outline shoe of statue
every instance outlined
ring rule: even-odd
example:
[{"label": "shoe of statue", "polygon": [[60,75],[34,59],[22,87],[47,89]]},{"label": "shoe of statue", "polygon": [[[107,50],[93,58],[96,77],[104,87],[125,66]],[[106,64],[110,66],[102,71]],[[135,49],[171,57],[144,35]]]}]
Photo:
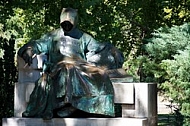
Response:
[{"label": "shoe of statue", "polygon": [[58,116],[64,118],[62,117],[67,117],[71,116],[74,112],[76,112],[77,109],[71,106],[69,107],[65,107],[58,111],[57,114]]}]

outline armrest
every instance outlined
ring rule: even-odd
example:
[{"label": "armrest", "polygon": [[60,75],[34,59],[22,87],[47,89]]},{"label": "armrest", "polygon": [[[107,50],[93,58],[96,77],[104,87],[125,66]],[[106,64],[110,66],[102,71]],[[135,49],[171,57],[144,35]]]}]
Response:
[{"label": "armrest", "polygon": [[43,54],[39,54],[41,55],[35,55],[37,56],[33,58],[33,61],[31,65],[29,67],[22,58],[18,56],[17,59],[18,77],[18,83],[26,83],[30,82],[32,83],[34,82],[40,77],[42,69],[43,63],[44,60],[47,59],[47,56]]}]

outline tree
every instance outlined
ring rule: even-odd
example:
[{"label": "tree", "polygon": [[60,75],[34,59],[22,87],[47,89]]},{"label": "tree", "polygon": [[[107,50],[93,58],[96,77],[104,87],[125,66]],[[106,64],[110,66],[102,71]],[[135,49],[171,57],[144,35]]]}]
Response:
[{"label": "tree", "polygon": [[149,82],[147,81],[151,81],[158,82],[160,85],[160,89],[162,94],[172,99],[175,104],[176,102],[181,113],[185,118],[184,125],[189,125],[190,117],[189,119],[190,111],[190,105],[189,101],[190,97],[190,76],[189,72],[190,68],[190,24],[187,24],[187,23],[180,26],[176,26],[160,28],[153,33],[153,37],[145,40],[149,43],[145,45],[145,47],[147,55],[142,58],[142,57],[139,59],[143,59],[143,63],[144,81]]},{"label": "tree", "polygon": [[[7,62],[12,63],[18,49],[18,48],[31,39],[37,39],[43,34],[59,27],[59,17],[62,7],[72,7],[78,9],[80,17],[79,23],[79,27],[93,36],[101,42],[110,41],[124,53],[125,58],[125,62],[123,66],[129,74],[132,74],[136,79],[136,81],[155,81],[160,83],[164,82],[165,79],[163,75],[168,73],[159,65],[160,59],[152,60],[151,56],[148,56],[144,45],[148,43],[145,39],[150,38],[155,35],[151,34],[156,29],[166,26],[170,27],[174,25],[180,25],[186,22],[190,22],[190,11],[188,7],[190,6],[190,0],[181,1],[163,0],[150,0],[146,1],[132,0],[91,0],[87,1],[81,0],[57,0],[52,2],[52,0],[17,0],[11,1],[5,0],[1,0],[0,3],[0,54],[0,62]],[[13,72],[13,76],[17,74],[15,70],[11,71],[8,70],[7,64],[3,64],[0,69],[1,70],[0,75],[7,81],[2,81],[1,96],[6,96],[7,90],[5,88],[8,83],[12,90],[9,90],[9,96],[13,96],[13,90],[13,86],[16,81],[16,77],[9,78],[9,72]],[[6,56],[9,54],[5,51],[11,52],[11,56]],[[14,49],[8,46],[14,44]],[[13,99],[9,102],[13,105]],[[13,49],[8,51],[7,47]],[[0,114],[4,113],[3,108]],[[11,65],[16,66],[16,62]],[[7,116],[11,116],[10,112]]]}]

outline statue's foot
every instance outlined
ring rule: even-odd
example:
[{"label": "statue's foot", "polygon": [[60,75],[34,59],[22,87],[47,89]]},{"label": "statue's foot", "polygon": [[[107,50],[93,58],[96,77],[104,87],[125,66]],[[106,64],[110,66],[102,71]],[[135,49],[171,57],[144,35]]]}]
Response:
[{"label": "statue's foot", "polygon": [[66,107],[64,108],[63,108],[57,112],[57,115],[60,117],[67,117],[73,114],[77,109],[73,107]]},{"label": "statue's foot", "polygon": [[44,113],[43,118],[45,120],[51,120],[53,118],[53,114],[52,111],[48,111]]},{"label": "statue's foot", "polygon": [[26,111],[22,113],[22,117],[29,117],[29,113]]}]

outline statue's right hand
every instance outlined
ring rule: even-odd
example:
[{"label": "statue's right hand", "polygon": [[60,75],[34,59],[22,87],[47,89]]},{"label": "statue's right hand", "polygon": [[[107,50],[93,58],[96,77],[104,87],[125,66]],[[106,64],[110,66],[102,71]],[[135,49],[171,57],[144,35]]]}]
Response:
[{"label": "statue's right hand", "polygon": [[32,49],[33,48],[28,48],[23,52],[22,57],[24,59],[25,63],[26,63],[30,66],[32,63],[33,58],[31,57],[34,55]]}]

